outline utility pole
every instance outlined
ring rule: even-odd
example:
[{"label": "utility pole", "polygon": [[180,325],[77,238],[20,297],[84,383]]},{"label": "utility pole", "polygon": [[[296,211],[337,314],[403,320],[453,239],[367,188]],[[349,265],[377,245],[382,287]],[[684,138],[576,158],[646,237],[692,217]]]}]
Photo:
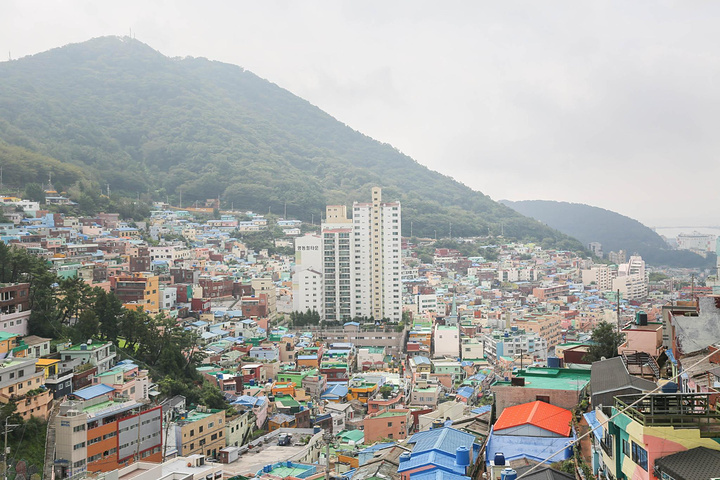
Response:
[{"label": "utility pole", "polygon": [[106,185],[107,191],[107,195],[109,199],[111,195],[111,193],[110,185],[108,182]]},{"label": "utility pole", "polygon": [[[413,223],[411,220],[410,225],[410,237],[414,236],[413,235]],[[0,180],[0,184],[1,186],[1,182]],[[0,172],[1,174],[1,170]]]},{"label": "utility pole", "polygon": [[616,311],[617,319],[617,331],[619,335],[621,331],[621,326],[620,305],[620,291],[618,288],[616,294],[617,307]]},{"label": "utility pole", "polygon": [[329,458],[330,445],[332,438],[332,432],[326,429],[323,435],[323,439],[326,444],[326,458],[325,479],[328,480],[330,477],[329,473],[330,471],[330,456]]},{"label": "utility pole", "polygon": [[286,219],[287,219],[287,201],[285,201],[284,204],[284,214],[283,218]]},{"label": "utility pole", "polygon": [[8,432],[10,431],[10,427],[14,428],[20,426],[16,424],[8,424],[9,419],[9,415],[5,418],[4,441],[4,453],[3,455],[5,463],[4,475],[3,476],[4,480],[8,480],[9,461],[8,460],[9,449],[7,445],[7,440]]},{"label": "utility pole", "polygon": [[0,190],[2,190],[3,186],[3,166],[0,165]]}]

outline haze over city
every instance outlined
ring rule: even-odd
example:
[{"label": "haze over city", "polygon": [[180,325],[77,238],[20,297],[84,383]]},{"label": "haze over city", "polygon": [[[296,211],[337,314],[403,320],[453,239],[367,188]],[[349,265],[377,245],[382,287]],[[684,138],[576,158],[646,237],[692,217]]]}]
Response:
[{"label": "haze over city", "polygon": [[715,85],[720,69],[717,24],[720,6],[714,3],[612,2],[601,4],[503,2],[499,4],[408,2],[215,2],[201,6],[189,1],[70,2],[4,1],[0,18],[0,47],[14,59],[101,35],[132,35],[168,56],[199,56],[239,65],[313,103],[349,126],[395,147],[430,168],[453,177],[497,200],[547,199],[584,203],[613,210],[652,226],[715,225],[718,167],[714,154],[718,149],[716,106],[720,98]]}]

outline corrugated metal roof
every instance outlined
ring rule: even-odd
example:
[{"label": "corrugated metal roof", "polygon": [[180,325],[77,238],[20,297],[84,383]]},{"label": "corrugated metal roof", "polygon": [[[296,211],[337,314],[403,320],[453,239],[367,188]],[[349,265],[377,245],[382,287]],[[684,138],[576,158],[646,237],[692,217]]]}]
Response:
[{"label": "corrugated metal roof", "polygon": [[114,388],[108,385],[103,384],[99,384],[79,389],[81,390],[76,390],[73,394],[85,400],[95,398],[108,393],[114,391]]},{"label": "corrugated metal roof", "polygon": [[548,431],[567,437],[570,435],[571,429],[570,425],[572,418],[572,412],[545,402],[536,401],[528,403],[505,408],[496,422],[494,428],[497,431],[527,424],[533,425]]}]

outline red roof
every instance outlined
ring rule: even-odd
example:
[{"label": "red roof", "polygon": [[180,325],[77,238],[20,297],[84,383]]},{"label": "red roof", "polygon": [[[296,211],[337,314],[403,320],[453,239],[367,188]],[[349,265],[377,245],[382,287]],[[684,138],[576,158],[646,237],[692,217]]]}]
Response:
[{"label": "red roof", "polygon": [[505,408],[495,424],[493,429],[496,431],[528,424],[541,428],[545,430],[565,436],[570,436],[572,415],[571,411],[540,401],[536,401],[529,403]]}]

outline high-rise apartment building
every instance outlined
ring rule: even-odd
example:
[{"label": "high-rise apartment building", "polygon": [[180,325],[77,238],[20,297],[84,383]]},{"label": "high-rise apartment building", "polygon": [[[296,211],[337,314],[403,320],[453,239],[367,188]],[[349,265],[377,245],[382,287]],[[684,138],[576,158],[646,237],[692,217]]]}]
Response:
[{"label": "high-rise apartment building", "polygon": [[[321,266],[323,318],[333,321],[349,320],[359,315],[378,319],[387,318],[398,322],[402,315],[401,280],[401,203],[382,203],[381,188],[372,189],[372,201],[368,203],[353,203],[352,218],[348,218],[346,206],[330,205],[326,207],[326,218],[322,225],[322,262]],[[307,293],[312,294],[312,285],[305,285],[306,282],[317,281],[317,275],[297,275],[297,283],[294,287],[294,294],[300,296],[298,304],[308,305]],[[297,246],[313,245],[309,239],[302,242]]]},{"label": "high-rise apartment building", "polygon": [[353,229],[355,292],[355,306],[359,316],[372,316],[377,319],[384,318],[400,321],[402,309],[401,286],[401,207],[399,202],[383,203],[380,187],[374,187],[372,191],[372,203],[353,203]]}]

